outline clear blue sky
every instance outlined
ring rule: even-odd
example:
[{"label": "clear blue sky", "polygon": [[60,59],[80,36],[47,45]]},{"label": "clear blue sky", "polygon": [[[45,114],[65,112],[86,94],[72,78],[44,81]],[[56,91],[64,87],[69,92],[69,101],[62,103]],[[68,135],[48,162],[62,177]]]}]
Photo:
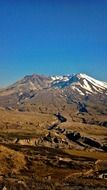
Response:
[{"label": "clear blue sky", "polygon": [[98,79],[107,81],[107,0],[0,0],[0,86],[7,85],[21,78],[27,74],[38,73],[48,75],[79,73],[79,72],[86,73]]}]

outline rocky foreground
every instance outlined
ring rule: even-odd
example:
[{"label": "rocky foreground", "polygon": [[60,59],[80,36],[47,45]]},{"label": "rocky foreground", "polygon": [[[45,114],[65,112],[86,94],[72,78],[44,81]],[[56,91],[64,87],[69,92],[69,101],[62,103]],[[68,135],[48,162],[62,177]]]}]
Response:
[{"label": "rocky foreground", "polygon": [[90,189],[105,190],[107,189],[107,138],[106,140],[107,132],[107,128],[103,125],[106,121],[105,117],[100,115],[100,119],[96,116],[94,120],[92,114],[91,116],[86,113],[82,114],[80,113],[73,116],[72,118],[60,113],[51,114],[47,114],[35,112],[21,112],[13,110],[7,110],[1,107],[0,112],[0,180],[0,189],[3,190],[46,190],[78,190],[82,189],[86,190]]}]

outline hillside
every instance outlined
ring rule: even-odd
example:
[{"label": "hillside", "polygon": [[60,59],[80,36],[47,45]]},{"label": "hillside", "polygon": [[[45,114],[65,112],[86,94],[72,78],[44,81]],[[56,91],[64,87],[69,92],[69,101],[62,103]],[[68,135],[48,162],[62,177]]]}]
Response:
[{"label": "hillside", "polygon": [[107,83],[96,80],[84,74],[69,75],[63,76],[54,76],[50,77],[35,75],[25,76],[23,79],[8,87],[0,90],[0,168],[0,186],[1,190],[45,190],[60,190],[58,189],[67,190],[80,190],[78,189],[91,190],[95,189],[98,190],[107,190],[107,181],[106,177],[107,169]]}]

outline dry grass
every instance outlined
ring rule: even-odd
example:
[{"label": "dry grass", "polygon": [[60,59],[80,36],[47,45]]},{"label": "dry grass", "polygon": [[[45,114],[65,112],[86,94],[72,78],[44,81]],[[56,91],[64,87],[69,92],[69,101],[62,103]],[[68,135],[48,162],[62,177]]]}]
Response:
[{"label": "dry grass", "polygon": [[31,112],[24,112],[12,111],[0,110],[0,131],[1,129],[0,137],[7,138],[7,139],[13,137],[11,138],[19,137],[24,138],[29,137],[27,138],[31,137],[31,138],[42,135],[42,134],[46,133],[47,127],[57,120],[56,119],[52,114],[43,114]]},{"label": "dry grass", "polygon": [[26,125],[30,123],[32,123],[33,126],[33,123],[36,127],[36,125],[40,125],[44,123],[44,124],[49,123],[53,121],[54,123],[55,119],[53,116],[54,115],[48,114],[42,114],[35,112],[26,112],[10,111],[0,110],[0,124],[6,124],[6,123],[8,124],[9,123],[13,125],[17,123],[17,124],[19,123],[23,125],[26,124]]},{"label": "dry grass", "polygon": [[69,122],[64,123],[60,125],[61,127],[69,130],[76,131],[80,132],[82,136],[87,136],[92,137],[99,140],[101,137],[101,139],[107,137],[107,129],[106,127],[94,125],[80,123],[78,122],[67,121]]},{"label": "dry grass", "polygon": [[[83,185],[85,183],[85,179],[83,179],[81,175],[89,170],[94,168],[96,160],[102,160],[102,162],[107,159],[107,153],[94,151],[95,152],[88,152],[88,150],[81,151],[72,149],[68,149],[69,146],[63,149],[53,148],[46,147],[46,144],[42,144],[34,146],[35,144],[32,144],[33,146],[30,146],[26,144],[26,139],[31,138],[31,143],[37,138],[49,133],[47,129],[49,125],[56,121],[56,118],[51,114],[43,114],[30,112],[7,111],[0,109],[0,131],[1,129],[0,138],[0,174],[9,175],[4,179],[5,185],[7,182],[7,187],[11,189],[14,180],[16,181],[13,187],[14,190],[17,185],[17,181],[20,180],[24,181],[26,183],[30,190],[37,189],[45,189],[49,190],[56,189],[61,189],[64,184],[65,180],[70,176],[70,181],[76,185],[80,183]],[[64,128],[67,130],[77,131],[81,133],[82,136],[88,136],[96,138],[96,139],[105,138],[107,134],[107,128],[91,125],[87,125],[82,123],[76,122],[72,122],[69,118],[67,122],[59,125],[60,128]],[[57,134],[57,136],[63,139],[66,137],[65,133],[61,134]],[[52,129],[51,134],[52,138],[56,135],[56,131]],[[103,187],[104,183],[107,188],[107,182],[102,180],[101,183],[101,187]],[[14,139],[16,140],[18,137],[20,140],[20,144],[15,143]],[[75,182],[75,174],[79,173],[79,178],[78,176]],[[93,178],[92,185],[98,186],[95,184],[95,179]],[[91,179],[87,179],[87,183],[90,183]],[[48,189],[46,183],[50,184]],[[9,185],[9,180],[13,181]],[[59,184],[59,188],[56,188],[57,184]],[[15,189],[20,190],[19,186]],[[106,168],[107,165],[103,164]],[[40,186],[37,186],[39,182]],[[97,168],[100,166],[98,164]],[[101,168],[103,168],[101,164]]]},{"label": "dry grass", "polygon": [[77,156],[82,157],[90,158],[98,160],[98,159],[103,160],[107,160],[107,153],[101,152],[99,152],[95,151],[97,152],[93,151],[95,152],[91,152],[84,150],[86,151],[81,150],[83,151],[76,150],[72,150],[68,149],[63,151],[66,153],[68,153],[68,154]]},{"label": "dry grass", "polygon": [[18,173],[23,167],[24,169],[24,167],[26,163],[25,158],[23,154],[24,153],[17,152],[14,150],[8,148],[4,146],[0,145],[0,174],[4,175],[2,174],[14,173]]}]

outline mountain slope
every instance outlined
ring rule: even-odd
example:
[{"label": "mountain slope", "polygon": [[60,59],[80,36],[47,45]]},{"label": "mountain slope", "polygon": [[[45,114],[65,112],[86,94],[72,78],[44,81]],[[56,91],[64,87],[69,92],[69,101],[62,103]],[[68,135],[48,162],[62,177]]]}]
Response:
[{"label": "mountain slope", "polygon": [[53,86],[60,88],[71,87],[72,87],[72,90],[75,90],[82,95],[89,94],[104,93],[102,92],[107,91],[107,83],[99,81],[85,74],[75,74],[77,75],[68,76],[68,77],[66,76],[61,79],[63,80],[58,80],[58,78],[55,80],[53,80]]},{"label": "mountain slope", "polygon": [[29,76],[25,76],[23,79],[8,87],[0,90],[0,106],[7,107],[13,107],[19,109],[21,106],[21,109],[27,106],[28,107],[37,109],[41,107],[46,111],[47,110],[51,107],[51,110],[55,110],[56,111],[62,109],[60,110],[67,108],[67,110],[74,109],[79,102],[83,102],[88,105],[89,105],[91,101],[93,105],[94,104],[106,106],[107,104],[107,83],[100,81],[97,80],[85,74],[80,74],[60,76],[52,76],[48,77],[34,74],[34,75]]}]

